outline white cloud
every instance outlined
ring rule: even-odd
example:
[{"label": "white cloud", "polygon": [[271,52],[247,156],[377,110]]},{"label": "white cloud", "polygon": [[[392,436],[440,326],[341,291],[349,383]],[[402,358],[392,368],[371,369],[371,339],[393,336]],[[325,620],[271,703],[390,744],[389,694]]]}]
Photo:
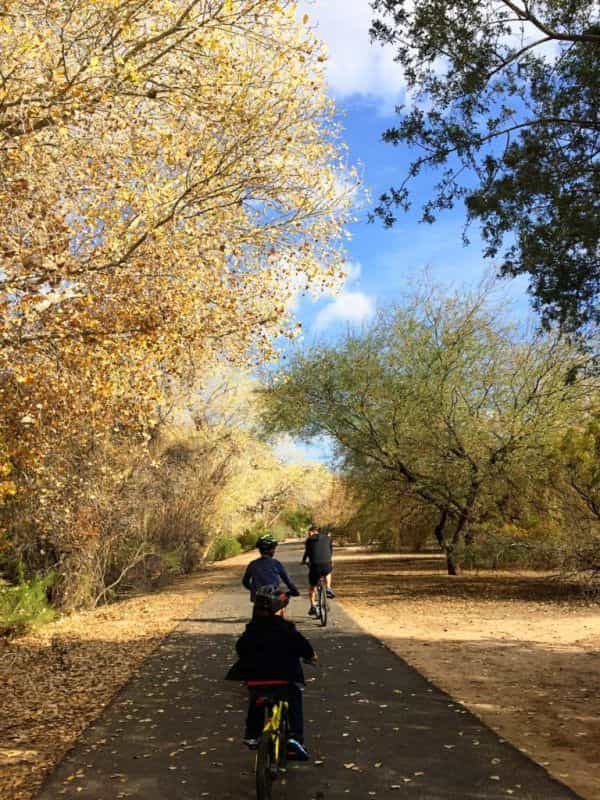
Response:
[{"label": "white cloud", "polygon": [[344,265],[344,270],[346,274],[345,284],[347,288],[354,283],[357,282],[360,277],[362,268],[360,263],[356,261],[347,261]]},{"label": "white cloud", "polygon": [[357,95],[362,95],[377,101],[390,112],[401,99],[406,86],[401,66],[393,61],[393,48],[370,43],[369,30],[374,13],[367,0],[304,0],[299,5],[300,14],[307,12],[317,34],[326,44],[329,52],[328,79],[332,92],[341,98]]},{"label": "white cloud", "polygon": [[310,460],[307,450],[299,441],[294,439],[289,435],[283,435],[278,438],[273,450],[278,459],[286,463],[295,464],[303,464]]},{"label": "white cloud", "polygon": [[286,464],[314,464],[315,461],[320,462],[324,462],[331,458],[331,443],[323,436],[317,436],[309,443],[303,442],[294,438],[286,433],[278,437],[274,447],[273,451],[278,459]]},{"label": "white cloud", "polygon": [[290,464],[307,465],[316,462],[325,463],[331,459],[332,451],[332,445],[328,438],[324,436],[319,436],[315,437],[308,443],[299,440],[292,437],[288,434],[284,434],[279,437],[273,449],[277,457],[286,464]]},{"label": "white cloud", "polygon": [[[329,60],[327,66],[328,81],[333,94],[340,98],[346,98],[357,95],[376,102],[382,112],[389,113],[403,100],[407,88],[401,65],[393,61],[394,49],[391,45],[382,46],[378,43],[371,44],[369,30],[375,15],[368,0],[301,0],[298,5],[300,15],[307,13],[318,37],[324,41],[329,51]],[[507,45],[520,46],[539,39],[539,31],[528,23],[515,23],[511,33],[504,39]],[[535,51],[543,55],[550,61],[555,61],[562,51],[559,43],[553,41],[539,46]],[[439,73],[445,72],[445,62],[439,59]]]},{"label": "white cloud", "polygon": [[322,330],[335,323],[343,322],[352,323],[360,323],[372,317],[375,311],[375,302],[373,298],[360,291],[347,291],[342,293],[320,311],[317,316],[314,325],[315,330]]}]

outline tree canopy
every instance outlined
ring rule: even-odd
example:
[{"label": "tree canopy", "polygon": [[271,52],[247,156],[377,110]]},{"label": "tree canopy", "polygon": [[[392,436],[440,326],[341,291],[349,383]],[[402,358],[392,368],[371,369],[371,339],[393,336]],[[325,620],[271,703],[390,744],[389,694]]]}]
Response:
[{"label": "tree canopy", "polygon": [[442,170],[434,194],[423,206],[423,220],[433,222],[439,212],[463,200],[470,220],[479,220],[485,243],[485,256],[497,258],[502,275],[528,274],[535,307],[546,321],[555,320],[572,327],[599,322],[598,297],[600,290],[600,263],[598,256],[600,220],[598,155],[600,151],[600,21],[594,0],[542,0],[533,3],[522,0],[465,0],[410,2],[406,0],[373,0],[372,39],[392,47],[407,80],[410,106],[399,108],[400,122],[383,133],[384,140],[394,145],[406,144],[418,150],[404,182],[383,194],[375,211],[388,227],[396,221],[396,208],[408,209],[411,203],[409,184],[427,166]]},{"label": "tree canopy", "polygon": [[104,442],[145,440],[179,391],[197,385],[200,375],[216,363],[247,364],[271,358],[274,337],[293,334],[289,299],[297,287],[333,285],[340,274],[342,234],[350,200],[345,159],[324,85],[324,52],[292,2],[237,0],[122,0],[118,2],[7,0],[0,17],[0,499],[33,494],[37,503],[28,512],[37,525],[48,525],[48,509],[68,513],[88,486],[88,468]]},{"label": "tree canopy", "polygon": [[485,290],[466,296],[440,294],[432,290],[405,306],[386,308],[362,333],[349,333],[338,346],[318,346],[296,356],[265,392],[265,423],[268,430],[308,437],[327,433],[335,443],[342,473],[366,495],[395,508],[421,506],[421,517],[433,520],[434,534],[446,554],[450,572],[457,569],[455,554],[466,533],[472,539],[478,526],[522,519],[529,499],[547,484],[555,456],[568,429],[577,429],[591,414],[592,395],[597,391],[597,381],[583,370],[587,358],[559,334],[524,333],[506,320],[501,310],[487,307]]}]

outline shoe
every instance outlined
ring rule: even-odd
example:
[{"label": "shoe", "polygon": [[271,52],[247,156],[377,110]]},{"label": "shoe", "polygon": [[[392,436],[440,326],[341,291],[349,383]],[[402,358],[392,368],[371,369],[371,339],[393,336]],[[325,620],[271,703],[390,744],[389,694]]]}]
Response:
[{"label": "shoe", "polygon": [[317,617],[318,615],[317,610],[315,606],[311,606],[311,607],[309,610],[308,615],[311,617]]},{"label": "shoe", "polygon": [[256,750],[258,746],[258,740],[254,738],[244,738],[242,741],[248,748],[252,750]]},{"label": "shoe", "polygon": [[291,738],[287,740],[287,757],[292,760],[305,761],[311,760],[309,754],[301,742]]},{"label": "shoe", "polygon": [[334,599],[336,596],[332,589],[328,588],[326,591],[327,598]]}]

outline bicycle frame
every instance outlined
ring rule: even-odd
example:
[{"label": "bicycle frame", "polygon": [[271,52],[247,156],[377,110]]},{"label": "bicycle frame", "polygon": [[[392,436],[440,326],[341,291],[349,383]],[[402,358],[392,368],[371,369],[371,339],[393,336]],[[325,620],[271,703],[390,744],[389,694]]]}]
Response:
[{"label": "bicycle frame", "polygon": [[264,695],[258,697],[265,705],[265,719],[262,731],[258,742],[255,765],[257,800],[271,800],[271,783],[279,777],[279,773],[284,771],[287,752],[287,722],[289,711],[289,702],[286,694],[273,696],[267,690]]},{"label": "bicycle frame", "polygon": [[288,714],[289,704],[287,700],[281,699],[274,703],[269,714],[267,716],[263,729],[262,734],[270,736],[274,742],[273,755],[275,763],[279,765],[280,757],[280,741],[279,732],[283,716]]}]

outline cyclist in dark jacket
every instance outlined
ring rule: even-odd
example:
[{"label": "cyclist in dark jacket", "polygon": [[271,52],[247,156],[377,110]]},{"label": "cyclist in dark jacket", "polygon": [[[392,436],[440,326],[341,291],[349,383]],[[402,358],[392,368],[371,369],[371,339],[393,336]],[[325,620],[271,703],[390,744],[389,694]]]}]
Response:
[{"label": "cyclist in dark jacket", "polygon": [[308,529],[309,534],[305,542],[305,549],[302,560],[303,564],[309,562],[310,606],[308,616],[317,616],[315,601],[316,587],[321,576],[326,576],[326,589],[328,598],[334,598],[335,595],[331,587],[332,565],[332,545],[330,537],[319,531],[316,525],[312,524]]},{"label": "cyclist in dark jacket", "polygon": [[303,745],[303,725],[302,688],[304,676],[300,660],[316,662],[316,655],[308,640],[295,628],[294,624],[284,619],[283,611],[290,600],[283,586],[264,586],[257,591],[253,618],[236,644],[238,660],[227,674],[226,680],[239,680],[247,682],[250,693],[244,743],[254,750],[262,730],[265,709],[255,705],[261,691],[252,685],[282,680],[288,682],[289,726],[288,749],[300,760],[308,760],[308,754]]},{"label": "cyclist in dark jacket", "polygon": [[284,584],[288,587],[290,595],[299,596],[299,591],[280,562],[273,557],[277,546],[277,540],[268,534],[260,537],[257,541],[256,546],[261,554],[260,558],[256,559],[249,563],[242,579],[243,586],[250,591],[250,601],[254,602],[257,590],[263,586]]}]

